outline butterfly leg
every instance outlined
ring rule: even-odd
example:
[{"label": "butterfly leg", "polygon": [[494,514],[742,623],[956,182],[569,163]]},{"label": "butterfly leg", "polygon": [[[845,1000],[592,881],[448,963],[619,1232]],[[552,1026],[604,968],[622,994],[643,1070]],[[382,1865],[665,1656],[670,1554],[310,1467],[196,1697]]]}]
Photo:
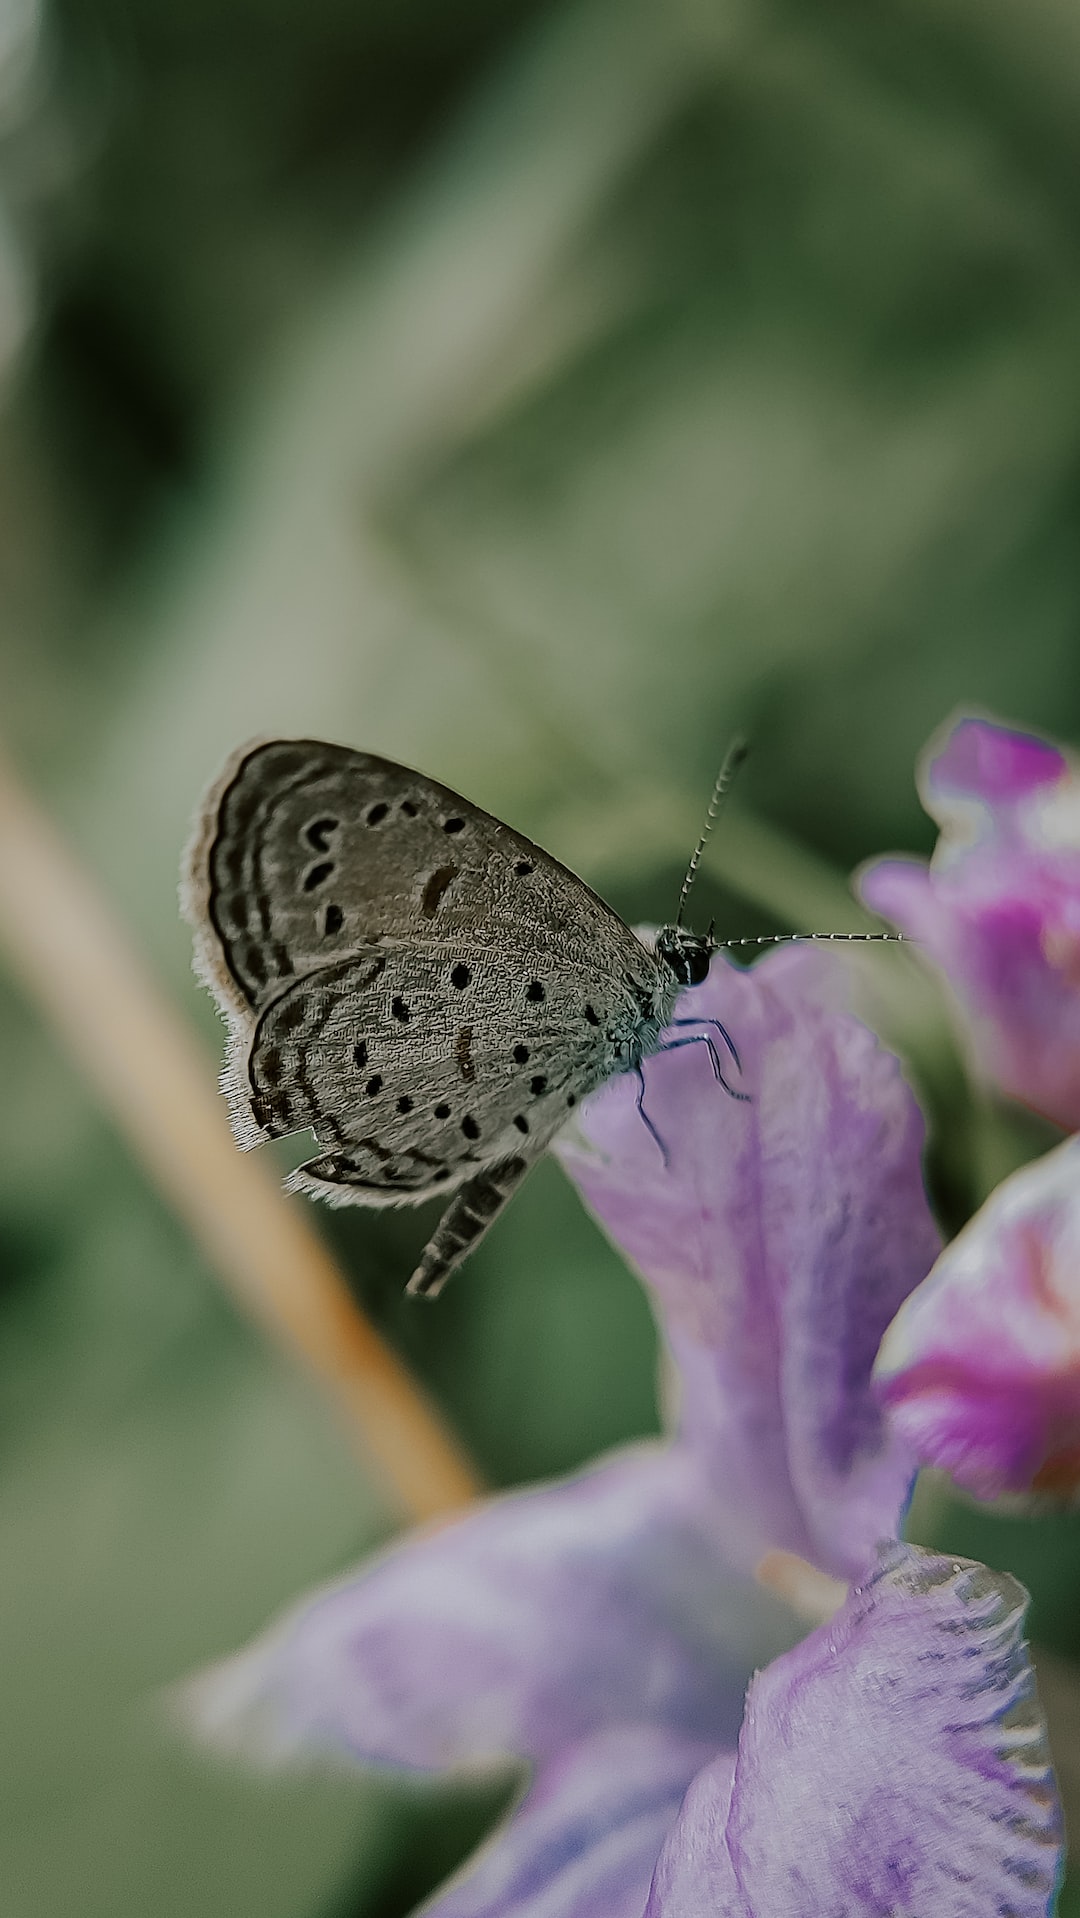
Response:
[{"label": "butterfly leg", "polygon": [[665,1053],[698,1043],[704,1043],[709,1051],[715,1077],[729,1096],[741,1102],[751,1102],[750,1095],[731,1087],[726,1078],[714,1043],[710,1035],[702,1033],[670,1041],[659,1048],[659,1053]]},{"label": "butterfly leg", "polygon": [[414,1296],[435,1297],[456,1268],[479,1241],[528,1171],[531,1161],[516,1157],[485,1169],[461,1186],[441,1219],[405,1289]]},{"label": "butterfly leg", "polygon": [[679,1027],[709,1025],[715,1028],[720,1034],[738,1070],[742,1070],[740,1056],[733,1040],[727,1030],[719,1020],[712,1018],[680,1018],[670,1022],[672,1026]]},{"label": "butterfly leg", "polygon": [[669,1167],[669,1155],[662,1139],[646,1111],[644,1105],[646,1087],[643,1069],[640,1063],[635,1067],[639,1088],[637,1098],[637,1111],[661,1153],[665,1169]]}]

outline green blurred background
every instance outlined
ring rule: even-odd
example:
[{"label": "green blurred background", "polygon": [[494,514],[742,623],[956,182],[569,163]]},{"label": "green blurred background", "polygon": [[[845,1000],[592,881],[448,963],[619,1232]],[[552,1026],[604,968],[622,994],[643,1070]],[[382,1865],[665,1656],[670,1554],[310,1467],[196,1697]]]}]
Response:
[{"label": "green blurred background", "polygon": [[[812,8],[738,0],[305,0],[8,0],[0,16],[0,685],[5,743],[114,903],[185,1017],[220,1046],[174,905],[178,857],[196,798],[229,747],[260,730],[323,734],[405,759],[458,787],[567,859],[631,918],[668,914],[723,746],[741,728],[754,751],[697,902],[728,933],[853,924],[844,876],[874,851],[932,844],[911,779],[917,748],[958,702],[1080,737],[1080,14],[1069,0],[821,0]],[[388,1534],[387,1509],[315,1388],[245,1323],[0,962],[0,1529],[0,1897],[6,1917],[395,1918],[423,1896],[486,1828],[500,1793],[409,1789],[338,1775],[266,1780],[206,1760],[163,1725],[161,1686],[242,1640],[284,1602]],[[639,1291],[546,1163],[437,1310],[400,1297],[428,1217],[319,1214],[365,1306],[432,1389],[494,1485],[556,1471],[655,1423],[652,1322]],[[1009,1522],[938,1502],[926,1522],[934,1537],[1026,1576],[1066,1706],[1079,1642],[1080,1527]],[[935,1187],[954,1226],[999,1171],[1045,1142],[1014,1119],[972,1105],[932,1023],[905,1028],[936,1119]]]}]

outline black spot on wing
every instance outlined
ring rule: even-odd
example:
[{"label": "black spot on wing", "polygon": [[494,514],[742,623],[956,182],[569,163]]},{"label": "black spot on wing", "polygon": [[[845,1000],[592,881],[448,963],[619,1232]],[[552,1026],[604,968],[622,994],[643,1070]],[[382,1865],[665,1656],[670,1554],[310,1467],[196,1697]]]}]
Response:
[{"label": "black spot on wing", "polygon": [[466,1083],[475,1080],[476,1070],[471,1054],[473,1031],[472,1026],[464,1026],[459,1029],[455,1044],[455,1057],[461,1077]]},{"label": "black spot on wing", "polygon": [[421,913],[428,918],[433,918],[446,891],[457,875],[458,869],[455,865],[449,864],[437,868],[426,881],[421,898]]}]

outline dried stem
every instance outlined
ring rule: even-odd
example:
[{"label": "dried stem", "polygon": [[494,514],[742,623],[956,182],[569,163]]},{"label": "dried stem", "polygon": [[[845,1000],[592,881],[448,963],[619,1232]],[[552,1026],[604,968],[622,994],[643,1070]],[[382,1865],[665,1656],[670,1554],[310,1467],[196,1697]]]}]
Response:
[{"label": "dried stem", "polygon": [[331,1256],[297,1204],[285,1198],[268,1167],[232,1144],[210,1060],[159,991],[124,930],[46,816],[0,756],[0,950],[80,1066],[99,1098],[237,1300],[328,1388],[399,1506],[413,1519],[426,1520],[463,1506],[481,1490],[469,1464],[416,1382],[361,1314]]}]

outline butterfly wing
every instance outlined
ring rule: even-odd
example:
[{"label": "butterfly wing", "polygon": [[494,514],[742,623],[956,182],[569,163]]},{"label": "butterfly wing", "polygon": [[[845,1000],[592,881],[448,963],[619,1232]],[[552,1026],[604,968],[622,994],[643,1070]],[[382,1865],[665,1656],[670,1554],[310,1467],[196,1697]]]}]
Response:
[{"label": "butterfly wing", "polygon": [[254,1138],[281,1136],[309,1126],[325,1151],[294,1176],[296,1185],[341,1203],[395,1204],[455,1187],[481,1167],[539,1155],[579,1098],[618,1067],[608,1025],[585,996],[589,980],[560,965],[550,948],[480,947],[461,938],[421,945],[389,942],[305,975],[271,1002],[260,1016],[231,1094],[239,1131],[254,1120]]},{"label": "butterfly wing", "polygon": [[657,961],[591,889],[531,842],[434,781],[383,759],[312,741],[272,741],[237,753],[206,801],[189,858],[184,906],[196,932],[198,964],[234,1031],[226,1082],[235,1132],[243,1145],[310,1126],[324,1151],[293,1177],[295,1184],[337,1202],[411,1203],[474,1179],[478,1170],[537,1157],[576,1100],[624,1062],[619,1050],[657,984]]},{"label": "butterfly wing", "polygon": [[187,861],[183,905],[196,934],[197,964],[226,1014],[243,1026],[294,980],[369,945],[471,932],[490,944],[536,927],[561,948],[568,963],[586,956],[600,934],[633,954],[643,950],[621,920],[584,883],[526,839],[435,781],[376,756],[309,740],[275,740],[249,746],[234,755],[205,801]]}]

